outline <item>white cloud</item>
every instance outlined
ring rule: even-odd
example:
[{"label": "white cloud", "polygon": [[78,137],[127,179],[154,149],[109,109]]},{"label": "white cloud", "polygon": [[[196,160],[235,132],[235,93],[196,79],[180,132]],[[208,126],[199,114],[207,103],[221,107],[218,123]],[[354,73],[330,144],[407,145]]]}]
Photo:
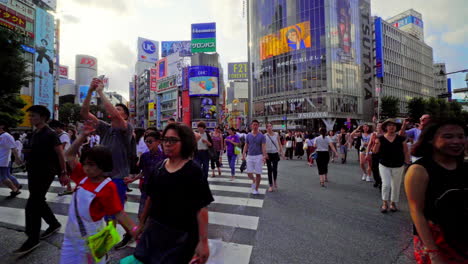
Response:
[{"label": "white cloud", "polygon": [[464,27],[460,28],[455,31],[453,31],[446,33],[442,36],[442,38],[445,42],[449,44],[460,45],[467,47],[468,43],[468,25],[464,25]]}]

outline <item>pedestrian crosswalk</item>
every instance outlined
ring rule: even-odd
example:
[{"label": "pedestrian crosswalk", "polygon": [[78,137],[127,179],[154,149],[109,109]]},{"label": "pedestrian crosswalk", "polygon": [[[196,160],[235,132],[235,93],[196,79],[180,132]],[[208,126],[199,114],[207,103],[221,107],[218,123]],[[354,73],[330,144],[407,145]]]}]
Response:
[{"label": "pedestrian crosswalk", "polygon": [[[231,180],[227,159],[224,154],[220,177],[215,170],[217,176],[212,179],[210,170],[209,184],[215,201],[209,207],[209,220],[208,233],[211,245],[217,245],[217,250],[212,250],[214,260],[220,260],[211,263],[226,263],[247,264],[249,262],[263,206],[263,202],[268,185],[265,167],[262,177],[262,182],[259,188],[259,195],[251,195],[251,182],[246,173],[239,173],[240,161],[237,165],[235,180]],[[20,229],[24,229],[25,219],[24,207],[29,196],[27,177],[25,173],[19,173],[15,175],[23,186],[22,193],[13,199],[6,199],[10,194],[10,190],[4,186],[0,186],[0,225],[6,225]],[[46,196],[47,201],[62,226],[58,236],[63,236],[68,216],[68,206],[71,200],[72,195],[58,196],[64,189],[56,179],[52,184]],[[127,193],[129,199],[125,205],[125,212],[135,219],[138,212],[140,192],[136,184],[129,184],[132,191]],[[42,229],[48,226],[43,222]],[[118,230],[123,234],[123,229]],[[127,251],[131,254],[131,248]]]}]

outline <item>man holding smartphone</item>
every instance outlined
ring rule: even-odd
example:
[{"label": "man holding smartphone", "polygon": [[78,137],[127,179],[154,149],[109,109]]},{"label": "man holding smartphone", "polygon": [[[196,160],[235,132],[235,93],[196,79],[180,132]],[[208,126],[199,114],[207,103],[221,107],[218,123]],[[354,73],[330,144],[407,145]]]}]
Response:
[{"label": "man holding smartphone", "polygon": [[[126,195],[127,187],[123,179],[129,175],[130,171],[130,159],[133,153],[136,152],[136,147],[132,148],[133,126],[127,120],[129,116],[129,109],[123,104],[119,104],[113,105],[104,93],[103,76],[102,77],[93,79],[81,109],[81,115],[82,119],[90,121],[95,124],[96,132],[101,138],[101,145],[109,148],[112,152],[113,166],[113,170],[111,176],[112,180],[116,186],[123,207],[127,198]],[[94,90],[101,99],[102,104],[109,115],[111,120],[111,124],[105,122],[97,118],[89,112],[91,98]],[[131,241],[133,237],[129,234],[125,234],[123,240],[115,246],[115,249],[120,249],[126,247]]]}]

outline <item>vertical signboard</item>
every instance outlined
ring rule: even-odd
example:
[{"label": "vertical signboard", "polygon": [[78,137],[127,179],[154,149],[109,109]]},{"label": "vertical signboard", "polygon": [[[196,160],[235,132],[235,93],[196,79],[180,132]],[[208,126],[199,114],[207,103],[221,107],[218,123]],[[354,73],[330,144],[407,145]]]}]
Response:
[{"label": "vertical signboard", "polygon": [[159,42],[139,37],[137,45],[138,45],[138,61],[154,63],[159,60]]},{"label": "vertical signboard", "polygon": [[375,32],[376,64],[376,77],[379,78],[383,78],[384,76],[384,64],[383,43],[383,35],[382,18],[378,17],[376,18],[375,19]]},{"label": "vertical signboard", "polygon": [[54,49],[55,29],[54,20],[53,16],[40,8],[36,8],[36,13],[35,30],[36,34],[35,43],[36,48],[35,61],[35,75],[36,73],[34,92],[34,104],[39,105],[43,105],[47,107],[52,114],[54,111],[54,93],[53,89],[54,85],[54,61],[55,53]]},{"label": "vertical signboard", "polygon": [[200,23],[198,24],[192,24],[191,27],[192,34],[191,47],[191,53],[210,52],[216,52],[216,23]]},{"label": "vertical signboard", "polygon": [[372,34],[371,11],[370,0],[359,0],[360,7],[360,11],[361,47],[361,58],[362,64],[361,68],[362,84],[361,88],[363,99],[363,119],[366,121],[370,121],[374,115],[375,111],[374,98],[374,91],[375,93],[374,85],[373,48],[372,41],[373,37]]},{"label": "vertical signboard", "polygon": [[164,58],[158,61],[157,61],[156,65],[157,71],[156,76],[157,80],[167,77],[167,58]]},{"label": "vertical signboard", "polygon": [[157,68],[151,68],[150,71],[150,91],[156,91],[157,89]]}]

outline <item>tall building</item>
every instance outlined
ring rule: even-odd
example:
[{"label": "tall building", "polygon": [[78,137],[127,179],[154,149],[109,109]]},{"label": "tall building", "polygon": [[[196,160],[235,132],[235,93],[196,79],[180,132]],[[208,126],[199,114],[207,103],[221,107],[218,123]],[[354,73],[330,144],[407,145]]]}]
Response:
[{"label": "tall building", "polygon": [[147,127],[148,117],[148,105],[150,102],[150,86],[149,88],[150,70],[144,70],[137,78],[136,90],[135,103],[135,110],[136,112],[135,123],[137,127]]},{"label": "tall building", "polygon": [[424,41],[424,30],[423,32],[424,25],[422,17],[422,14],[412,9],[410,9],[386,20],[387,22],[391,24],[395,27],[407,33],[420,41]]},{"label": "tall building", "polygon": [[372,25],[369,0],[250,0],[248,7],[248,22],[249,60],[251,72],[251,92],[253,117],[263,122],[271,122],[276,129],[317,129],[325,124],[328,129],[342,125],[352,120],[363,121],[370,121],[375,113],[372,33]]},{"label": "tall building", "polygon": [[[400,21],[401,15],[388,21],[376,17],[374,26],[375,32],[377,78],[377,86],[380,91],[380,96],[392,96],[398,98],[400,102],[400,113],[407,113],[407,103],[411,98],[418,97],[426,98],[435,96],[434,86],[433,59],[433,50],[430,46],[423,42],[423,35],[416,36],[403,30],[409,25],[396,27],[395,23],[399,25]],[[404,13],[414,14],[415,10],[410,10]],[[419,17],[418,24],[422,25],[422,21]]]},{"label": "tall building", "polygon": [[445,74],[447,73],[445,63],[434,63],[433,66],[434,80],[435,96],[436,96],[447,93],[448,92],[448,88],[447,77]]}]

